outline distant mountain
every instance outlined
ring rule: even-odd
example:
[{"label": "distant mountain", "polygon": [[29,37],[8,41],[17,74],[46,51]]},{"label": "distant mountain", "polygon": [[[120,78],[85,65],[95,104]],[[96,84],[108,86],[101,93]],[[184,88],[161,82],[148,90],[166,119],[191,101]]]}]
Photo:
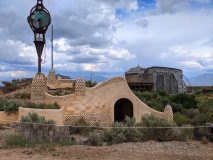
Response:
[{"label": "distant mountain", "polygon": [[71,77],[70,76],[66,76],[59,74],[55,75],[58,77],[61,77],[61,79],[71,79]]},{"label": "distant mountain", "polygon": [[213,74],[211,73],[205,73],[194,77],[188,78],[191,84],[191,86],[213,86]]},{"label": "distant mountain", "polygon": [[[119,73],[112,74],[110,73],[94,72],[93,71],[92,77],[92,81],[94,81],[98,82],[98,83],[114,77],[116,76],[120,76],[123,74]],[[82,76],[84,80],[91,80],[91,73],[89,72],[74,72],[70,73],[72,79],[76,79],[80,76]],[[64,74],[67,75],[69,75],[69,73]]]},{"label": "distant mountain", "polygon": [[[102,76],[96,75],[95,74],[92,78],[93,83],[95,81],[99,83],[100,82],[107,80],[109,78]],[[86,80],[91,80],[91,77],[89,76],[84,76],[83,78]]]}]

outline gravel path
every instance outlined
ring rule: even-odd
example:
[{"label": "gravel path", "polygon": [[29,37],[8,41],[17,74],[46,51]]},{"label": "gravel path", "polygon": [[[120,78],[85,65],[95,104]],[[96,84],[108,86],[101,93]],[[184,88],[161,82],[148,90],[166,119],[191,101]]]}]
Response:
[{"label": "gravel path", "polygon": [[162,143],[151,141],[147,142],[141,143],[127,143],[109,146],[96,147],[76,145],[77,146],[57,147],[48,148],[42,147],[28,148],[6,149],[0,149],[0,160],[9,160],[13,159],[18,160],[75,160],[81,159],[79,160],[213,160],[213,143],[211,143],[204,145],[199,142],[188,142],[190,143],[182,142],[164,142]]}]

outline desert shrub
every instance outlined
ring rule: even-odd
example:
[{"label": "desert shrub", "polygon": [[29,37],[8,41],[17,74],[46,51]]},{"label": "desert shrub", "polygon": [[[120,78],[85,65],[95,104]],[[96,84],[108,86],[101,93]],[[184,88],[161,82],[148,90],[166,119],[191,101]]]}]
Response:
[{"label": "desert shrub", "polygon": [[194,133],[194,129],[192,125],[183,125],[181,129],[180,127],[179,137],[178,135],[178,140],[186,142],[192,140]]},{"label": "desert shrub", "polygon": [[30,99],[31,98],[31,94],[29,93],[24,92],[22,93],[16,93],[14,96],[14,98],[19,99]]},{"label": "desert shrub", "polygon": [[185,109],[196,108],[197,108],[197,101],[195,95],[179,94],[172,96],[171,100],[176,103],[178,104],[182,104],[182,105]]},{"label": "desert shrub", "polygon": [[4,111],[3,104],[4,101],[1,99],[0,100],[0,111]]},{"label": "desert shrub", "polygon": [[143,92],[142,91],[141,96],[144,100],[145,101],[153,99],[156,99],[158,97],[158,93],[156,92]]},{"label": "desert shrub", "polygon": [[139,132],[137,128],[130,128],[135,126],[135,118],[132,118],[126,117],[124,123],[118,122],[116,122],[111,126],[114,127],[108,130],[105,130],[102,136],[104,142],[108,142],[110,144],[120,143],[127,142],[135,142],[140,140],[140,138],[141,134]]},{"label": "desert shrub", "polygon": [[103,139],[101,135],[102,134],[100,134],[96,132],[91,132],[89,135],[89,143],[93,146],[101,146],[103,143]]},{"label": "desert shrub", "polygon": [[204,144],[208,144],[209,142],[209,140],[205,137],[204,136],[201,140],[201,143]]},{"label": "desert shrub", "polygon": [[93,129],[89,127],[90,125],[84,118],[80,118],[78,119],[74,122],[74,126],[70,126],[69,128],[70,134],[81,134],[86,136],[89,135],[89,134],[92,130]]},{"label": "desert shrub", "polygon": [[194,137],[199,140],[203,140],[201,139],[206,138],[212,141],[211,139],[213,138],[211,138],[212,134],[212,126],[207,127],[207,126],[203,128],[196,128],[195,126],[194,133]]},{"label": "desert shrub", "polygon": [[33,103],[29,102],[30,103],[26,103],[22,106],[25,108],[29,108],[42,109],[60,109],[60,107],[58,103],[50,104],[43,104],[45,103],[37,104]]},{"label": "desert shrub", "polygon": [[11,135],[6,138],[6,143],[7,147],[25,147],[38,145],[42,145],[46,147],[49,146],[58,145],[63,146],[72,145],[76,144],[75,141],[67,139],[65,139],[58,141],[54,141],[40,140],[36,140],[38,139],[32,140],[26,139],[23,135],[17,134],[13,135]]},{"label": "desert shrub", "polygon": [[163,97],[169,97],[169,94],[165,91],[157,91],[158,94]]},{"label": "desert shrub", "polygon": [[[166,120],[158,118],[152,115],[147,115],[142,118],[141,123],[137,124],[142,127],[146,127],[148,128],[143,128],[139,129],[140,133],[142,133],[143,137],[142,137],[144,141],[148,140],[165,141],[169,141],[173,140],[176,136],[174,129],[171,127],[175,127],[176,126],[175,123],[166,121]],[[162,127],[163,128],[158,128],[158,127]],[[152,128],[153,127],[155,128]]]},{"label": "desert shrub", "polygon": [[50,95],[57,96],[62,96],[72,94],[74,93],[74,89],[72,88],[64,88],[62,89],[52,90],[48,90],[48,92]]},{"label": "desert shrub", "polygon": [[115,122],[113,125],[113,127],[117,127],[116,128],[112,128],[111,133],[109,132],[111,134],[112,138],[112,143],[118,143],[127,142],[127,137],[126,139],[125,131],[128,129],[124,128],[123,129],[124,125],[123,123]]},{"label": "desert shrub", "polygon": [[20,135],[11,135],[7,137],[6,142],[7,146],[8,146],[23,147],[28,146],[32,144],[33,143],[29,141],[22,136]]},{"label": "desert shrub", "polygon": [[93,82],[89,80],[89,81],[84,82],[86,83],[86,87],[93,87],[98,84],[97,83],[96,81],[94,82]]},{"label": "desert shrub", "polygon": [[165,107],[165,106],[160,100],[156,99],[152,99],[148,101],[145,101],[146,104],[152,108],[158,111],[159,111],[163,112]]},{"label": "desert shrub", "polygon": [[170,103],[172,107],[174,113],[177,112],[182,112],[183,108],[182,104],[178,104],[173,102]]},{"label": "desert shrub", "polygon": [[23,87],[25,87],[31,84],[32,82],[32,78],[27,78],[23,79],[15,79],[11,81],[2,81],[1,83],[3,84],[2,91],[5,93],[10,93],[8,92],[14,91]]},{"label": "desert shrub", "polygon": [[174,113],[174,119],[175,123],[179,126],[181,126],[185,124],[188,124],[189,122],[189,121],[188,117],[178,112],[176,113]]},{"label": "desert shrub", "polygon": [[18,83],[14,81],[10,82],[8,81],[3,81],[1,82],[3,85],[2,90],[4,93],[8,93],[12,91],[14,91],[20,88],[18,85]]},{"label": "desert shrub", "polygon": [[48,144],[50,143],[64,145],[70,145],[75,144],[75,142],[70,136],[68,127],[58,127],[56,126],[54,121],[50,120],[46,120],[45,117],[41,116],[37,116],[39,115],[35,113],[30,113],[26,116],[23,116],[21,119],[21,123],[18,129],[18,131],[24,138],[24,139],[34,143],[34,141],[36,141],[40,144],[44,142]]},{"label": "desert shrub", "polygon": [[12,113],[17,111],[20,106],[21,108],[22,104],[22,103],[18,101],[10,99],[3,99],[5,100],[1,100],[0,103],[0,110],[4,111],[8,113]]},{"label": "desert shrub", "polygon": [[27,116],[23,116],[21,117],[21,121],[22,123],[20,125],[19,132],[23,135],[25,139],[30,140],[47,140],[51,141],[55,132],[55,122],[51,120],[45,120],[45,117],[41,116],[37,116],[39,115],[35,113],[28,113],[28,115]]}]

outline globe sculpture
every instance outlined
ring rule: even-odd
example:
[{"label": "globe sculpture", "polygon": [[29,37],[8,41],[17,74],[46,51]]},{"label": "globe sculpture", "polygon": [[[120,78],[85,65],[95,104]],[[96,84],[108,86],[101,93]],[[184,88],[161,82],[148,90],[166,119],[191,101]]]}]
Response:
[{"label": "globe sculpture", "polygon": [[43,5],[43,0],[37,0],[37,4],[31,10],[30,14],[27,19],[28,19],[28,22],[31,28],[34,33],[34,41],[37,52],[38,58],[38,73],[42,72],[41,71],[41,64],[42,60],[41,58],[43,50],[45,43],[45,35],[48,28],[51,23],[51,17],[49,12]]}]

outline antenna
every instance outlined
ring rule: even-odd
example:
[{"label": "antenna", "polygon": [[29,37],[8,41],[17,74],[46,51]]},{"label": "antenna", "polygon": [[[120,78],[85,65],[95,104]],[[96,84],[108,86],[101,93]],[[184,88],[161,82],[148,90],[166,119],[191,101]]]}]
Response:
[{"label": "antenna", "polygon": [[51,40],[51,67],[53,71],[53,35],[54,29],[53,31],[53,26],[52,24],[51,37],[52,35]]},{"label": "antenna", "polygon": [[91,64],[91,71],[90,80],[92,84],[93,78],[93,66]]}]

